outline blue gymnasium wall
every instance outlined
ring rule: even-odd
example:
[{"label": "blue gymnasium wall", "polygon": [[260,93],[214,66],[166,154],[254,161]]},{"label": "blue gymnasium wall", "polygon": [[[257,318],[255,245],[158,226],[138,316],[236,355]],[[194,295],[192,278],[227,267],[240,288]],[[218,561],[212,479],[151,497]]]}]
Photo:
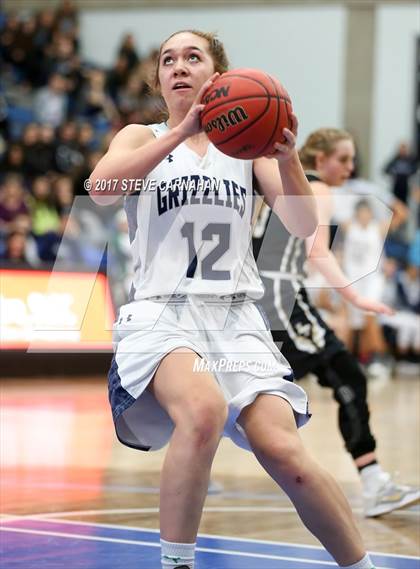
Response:
[{"label": "blue gymnasium wall", "polygon": [[[141,8],[134,10],[86,10],[81,13],[82,54],[90,60],[102,65],[110,66],[123,33],[135,33],[140,51],[145,54],[177,29],[196,28],[218,32],[225,44],[233,67],[258,67],[274,74],[283,82],[291,94],[300,123],[299,143],[313,130],[326,125],[343,127],[344,105],[347,11],[343,4],[331,6],[282,6],[193,8]],[[401,2],[376,8],[374,59],[374,83],[371,120],[372,139],[370,170],[375,181],[382,181],[381,168],[400,140],[413,140],[415,40],[420,31],[420,5]]]}]

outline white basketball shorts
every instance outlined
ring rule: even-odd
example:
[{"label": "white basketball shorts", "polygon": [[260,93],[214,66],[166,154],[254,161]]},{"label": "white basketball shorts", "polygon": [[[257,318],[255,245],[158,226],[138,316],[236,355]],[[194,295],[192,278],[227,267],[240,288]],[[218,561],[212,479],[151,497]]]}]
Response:
[{"label": "white basketball shorts", "polygon": [[219,297],[186,297],[166,299],[140,300],[121,307],[117,321],[114,326],[114,356],[109,375],[109,394],[117,436],[122,443],[141,450],[155,450],[164,446],[169,440],[174,427],[172,420],[147,388],[163,358],[175,349],[186,348],[195,351],[202,359],[197,358],[198,371],[210,371],[224,394],[229,411],[224,431],[237,445],[250,450],[246,436],[237,419],[242,409],[252,403],[259,393],[275,394],[288,401],[293,408],[298,428],[306,423],[310,417],[306,392],[293,382],[293,375],[289,365],[274,343],[260,308],[253,302],[235,295],[226,300]]}]

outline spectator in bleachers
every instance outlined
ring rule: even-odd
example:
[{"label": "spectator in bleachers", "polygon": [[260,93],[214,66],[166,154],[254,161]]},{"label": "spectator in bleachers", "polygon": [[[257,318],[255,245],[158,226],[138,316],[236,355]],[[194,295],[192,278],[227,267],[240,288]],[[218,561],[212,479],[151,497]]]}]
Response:
[{"label": "spectator in bleachers", "polygon": [[15,229],[15,220],[20,215],[29,215],[29,211],[27,203],[26,194],[21,176],[17,174],[8,174],[2,184],[0,191],[0,233],[6,235],[11,231]]},{"label": "spectator in bleachers", "polygon": [[95,128],[108,128],[113,120],[117,118],[117,114],[115,106],[111,98],[107,93],[105,89],[106,81],[106,75],[104,71],[99,69],[91,69],[87,74],[87,82],[82,88],[79,99],[77,111],[79,115],[92,122]]},{"label": "spectator in bleachers", "polygon": [[77,8],[72,0],[62,0],[56,12],[56,26],[59,31],[63,33],[72,34],[76,33],[78,22],[78,13]]},{"label": "spectator in bleachers", "polygon": [[70,38],[65,35],[56,33],[55,37],[55,41],[50,57],[50,71],[53,73],[59,73],[60,75],[67,76],[71,70],[71,62],[73,57],[76,53],[75,44]]},{"label": "spectator in bleachers", "polygon": [[50,179],[45,176],[38,176],[33,180],[32,189],[32,195],[30,199],[30,208],[32,220],[32,231],[37,242],[39,257],[44,261],[54,262],[56,252],[59,244],[61,224],[59,215],[55,204],[55,200],[52,191],[52,185]]},{"label": "spectator in bleachers", "polygon": [[34,36],[33,42],[39,56],[44,56],[45,50],[50,44],[52,40],[55,23],[55,14],[53,10],[48,8],[44,8],[38,15],[37,24]]},{"label": "spectator in bleachers", "polygon": [[40,125],[38,149],[38,166],[41,173],[47,173],[55,170],[55,149],[56,145],[55,140],[55,133],[53,128],[48,124]]},{"label": "spectator in bleachers", "polygon": [[83,122],[79,124],[77,138],[77,142],[81,153],[85,156],[97,147],[97,142],[95,138],[95,134],[91,124],[88,122]]},{"label": "spectator in bleachers", "polygon": [[85,224],[92,224],[92,232],[98,232],[99,245],[102,245],[103,235],[103,228],[94,212],[89,212],[86,217],[83,206],[87,203],[88,198],[81,202],[74,202],[74,184],[72,178],[64,175],[55,179],[53,183],[53,191],[54,201],[59,217],[59,227],[57,231],[60,237],[59,246],[59,260],[64,262],[67,267],[72,266],[79,268],[82,266],[96,270],[101,262],[102,249],[96,246],[96,240],[92,238],[90,232],[86,230]]},{"label": "spectator in bleachers", "polygon": [[59,232],[62,237],[60,244],[60,249],[61,259],[64,257],[69,264],[84,265],[83,253],[83,249],[91,245],[86,241],[85,236],[81,234],[81,228],[76,210],[71,216],[74,196],[73,181],[70,176],[60,176],[53,182],[54,199],[60,219],[60,227]]},{"label": "spectator in bleachers", "polygon": [[[387,221],[381,223],[375,218],[372,207],[367,198],[357,201],[353,217],[346,225],[343,250],[343,268],[352,283],[352,287],[361,294],[380,301],[382,297],[384,284],[380,264],[385,238],[389,225]],[[348,307],[350,324],[355,338],[354,344],[358,352],[359,358],[367,364],[367,370],[370,376],[386,376],[388,367],[382,360],[387,350],[387,346],[377,319],[377,315],[367,313],[351,306]]]},{"label": "spectator in bleachers", "polygon": [[405,204],[408,204],[409,194],[409,180],[416,172],[418,168],[418,158],[411,153],[410,152],[408,144],[403,142],[399,146],[397,152],[387,164],[384,169],[385,173],[392,177],[392,192],[396,198]]},{"label": "spectator in bleachers", "polygon": [[408,264],[404,270],[399,270],[397,260],[390,258],[384,262],[384,269],[386,280],[385,289],[383,298],[397,311],[392,317],[381,317],[381,321],[387,331],[391,329],[395,331],[395,346],[399,360],[403,362],[399,367],[399,371],[409,371],[413,370],[418,373],[418,365],[420,361],[420,295],[419,266]]},{"label": "spectator in bleachers", "polygon": [[114,101],[116,101],[118,90],[122,88],[126,83],[130,74],[127,58],[123,55],[119,55],[114,64],[111,68],[107,73],[106,87],[110,95]]},{"label": "spectator in bleachers", "polygon": [[129,33],[124,36],[122,40],[118,55],[123,56],[127,59],[129,71],[133,71],[139,62],[140,60],[139,55],[138,55],[133,34]]},{"label": "spectator in bleachers", "polygon": [[104,153],[100,150],[94,150],[86,155],[86,159],[75,180],[75,195],[80,196],[87,198],[87,203],[92,204],[92,200],[89,198],[87,193],[84,187],[84,183],[89,177],[96,165],[102,157]]},{"label": "spectator in bleachers", "polygon": [[118,280],[120,276],[113,272],[114,263],[110,263],[107,268],[105,259],[110,258],[110,252],[104,255],[109,238],[109,229],[107,226],[107,219],[112,213],[112,207],[110,212],[101,211],[99,214],[97,208],[93,207],[90,198],[85,195],[78,198],[73,204],[71,211],[72,215],[63,215],[62,220],[65,238],[62,242],[69,250],[69,258],[75,262],[93,270],[108,270],[108,274],[113,274]]},{"label": "spectator in bleachers", "polygon": [[142,59],[140,66],[140,71],[145,82],[149,85],[153,85],[153,79],[156,69],[156,62],[159,56],[159,51],[155,49],[150,52],[146,58]]},{"label": "spectator in bleachers", "polygon": [[[8,115],[9,113],[6,98],[4,94],[0,84],[0,156],[3,157],[5,150],[5,141],[8,141],[10,138],[9,126]],[[0,65],[0,73],[1,71],[1,63]]]},{"label": "spectator in bleachers", "polygon": [[66,74],[67,82],[67,88],[69,100],[68,115],[71,119],[75,117],[77,109],[77,102],[81,93],[81,91],[85,82],[85,78],[80,57],[78,54],[74,54],[69,62],[68,70]]},{"label": "spectator in bleachers", "polygon": [[[15,231],[26,236],[26,248],[38,246],[41,259],[32,251],[30,263],[53,262],[64,231],[66,244],[59,252],[68,255],[68,261],[94,267],[102,257],[102,247],[107,238],[107,227],[113,226],[115,212],[107,209],[98,214],[93,203],[88,197],[82,184],[94,168],[115,133],[125,122],[154,122],[156,115],[156,99],[147,95],[146,79],[154,67],[156,53],[149,54],[142,63],[132,33],[122,36],[111,71],[96,69],[81,60],[79,53],[78,12],[73,2],[65,0],[57,7],[43,9],[37,13],[6,14],[0,36],[0,53],[3,84],[0,96],[5,112],[0,112],[1,144],[7,141],[10,145],[1,158],[0,180],[7,181],[11,173],[21,173],[27,188],[20,183],[18,193],[27,209],[15,209],[14,223],[6,228],[4,219],[0,251],[9,232]],[[12,191],[0,192],[0,216],[10,218],[8,207],[19,201]],[[87,197],[79,202],[75,216],[68,215],[74,202],[74,195]],[[22,238],[16,237],[16,243]]]},{"label": "spectator in bleachers", "polygon": [[53,184],[53,189],[57,210],[62,221],[65,218],[70,214],[74,196],[73,181],[70,176],[60,176],[56,178]]},{"label": "spectator in bleachers", "polygon": [[117,301],[127,302],[129,292],[131,287],[132,263],[132,258],[128,233],[128,224],[126,215],[124,209],[118,209],[115,214],[112,221],[111,243],[114,255],[113,257],[115,265],[114,269],[119,275],[119,285],[116,290]]},{"label": "spectator in bleachers", "polygon": [[76,123],[73,121],[69,121],[62,124],[58,129],[55,153],[55,160],[56,168],[59,172],[64,174],[75,175],[82,166],[83,165],[84,159],[78,140],[78,131]]},{"label": "spectator in bleachers", "polygon": [[30,177],[44,173],[39,167],[38,158],[38,153],[40,142],[40,127],[35,123],[29,123],[24,130],[22,138],[22,142],[24,158],[23,167],[23,174]]},{"label": "spectator in bleachers", "polygon": [[408,251],[408,260],[410,264],[420,267],[420,187],[418,187],[415,192],[415,207],[416,209],[414,213],[414,224],[415,226],[413,238]]},{"label": "spectator in bleachers", "polygon": [[26,261],[30,266],[35,268],[41,266],[41,261],[38,254],[37,244],[31,232],[31,217],[27,214],[18,214],[14,219],[13,226],[0,247],[0,259],[6,259],[7,243],[8,236],[12,233],[18,233],[25,237],[25,249],[24,256]]},{"label": "spectator in bleachers", "polygon": [[0,49],[1,59],[5,62],[15,67],[18,67],[23,56],[17,43],[17,40],[21,25],[18,17],[15,12],[8,13],[8,15],[4,29],[0,33]]},{"label": "spectator in bleachers", "polygon": [[38,122],[49,124],[54,127],[58,127],[67,117],[68,104],[67,85],[67,80],[63,75],[54,72],[49,78],[47,86],[40,88],[35,96],[34,103],[34,111],[35,117]]},{"label": "spectator in bleachers", "polygon": [[3,157],[1,162],[0,169],[2,176],[8,173],[22,173],[24,170],[24,153],[22,145],[19,143],[11,143],[8,147]]},{"label": "spectator in bleachers", "polygon": [[3,266],[17,266],[20,268],[31,268],[32,266],[27,254],[27,246],[26,233],[19,231],[13,231],[7,236],[4,253],[1,256]]},{"label": "spectator in bleachers", "polygon": [[36,71],[35,62],[36,62],[34,46],[34,38],[36,27],[36,20],[35,15],[29,13],[23,21],[21,21],[15,33],[14,32],[11,48],[12,63],[17,71],[20,78],[25,81],[28,80],[31,84]]},{"label": "spectator in bleachers", "polygon": [[[398,301],[400,306],[417,314],[420,314],[420,294],[419,267],[409,264],[404,270],[400,272],[397,278],[397,285]],[[420,350],[420,341],[415,345]],[[419,333],[417,337],[420,338],[420,327],[419,325],[418,330]]]},{"label": "spectator in bleachers", "polygon": [[128,79],[126,85],[119,89],[117,93],[116,103],[120,112],[123,124],[131,124],[136,121],[134,116],[136,112],[141,110],[145,103],[143,103],[147,90],[147,86],[139,73],[133,73]]}]

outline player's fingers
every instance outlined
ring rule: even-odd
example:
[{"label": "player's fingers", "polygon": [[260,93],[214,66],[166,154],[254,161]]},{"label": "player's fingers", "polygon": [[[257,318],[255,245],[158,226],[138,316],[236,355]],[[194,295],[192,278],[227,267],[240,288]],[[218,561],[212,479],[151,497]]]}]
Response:
[{"label": "player's fingers", "polygon": [[377,313],[385,314],[388,315],[392,315],[395,313],[393,309],[386,305],[381,303],[375,303],[369,308],[372,310]]},{"label": "player's fingers", "polygon": [[283,134],[291,147],[295,146],[296,142],[296,137],[294,133],[288,129],[286,128],[283,129]]},{"label": "player's fingers", "polygon": [[203,104],[197,104],[194,109],[194,111],[196,114],[200,114],[201,112],[205,107],[205,105]]},{"label": "player's fingers", "polygon": [[299,126],[298,120],[295,114],[293,113],[290,114],[291,123],[290,130],[293,132],[294,136],[297,136],[298,128],[298,124]]},{"label": "player's fingers", "polygon": [[383,305],[382,308],[382,313],[386,314],[391,316],[395,314],[395,310],[394,310],[390,307],[386,305]]},{"label": "player's fingers", "polygon": [[286,153],[290,151],[290,147],[288,145],[282,144],[279,142],[275,142],[274,144],[274,148],[278,151],[282,153]]},{"label": "player's fingers", "polygon": [[220,76],[220,72],[216,72],[206,81],[204,82],[199,91],[197,95],[196,100],[197,102],[201,102],[202,97],[204,93],[216,79]]},{"label": "player's fingers", "polygon": [[386,314],[392,314],[393,311],[392,310],[390,307],[383,303],[377,302],[375,302],[372,306],[375,311],[376,312]]}]

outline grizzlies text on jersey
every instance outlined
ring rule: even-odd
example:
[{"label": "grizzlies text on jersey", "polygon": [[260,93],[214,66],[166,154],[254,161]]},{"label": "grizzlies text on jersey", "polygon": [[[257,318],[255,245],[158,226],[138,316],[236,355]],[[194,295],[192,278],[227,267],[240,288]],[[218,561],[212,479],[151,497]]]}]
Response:
[{"label": "grizzlies text on jersey", "polygon": [[[241,293],[252,299],[260,298],[263,293],[263,287],[256,268],[251,245],[251,224],[253,203],[252,172],[252,161],[233,159],[221,153],[210,142],[205,156],[201,157],[183,143],[177,147],[149,173],[143,184],[144,190],[125,197],[125,205],[129,226],[129,233],[134,263],[134,277],[130,300],[136,300],[158,296],[185,294],[226,295]],[[149,125],[157,138],[169,129],[165,123]]]}]

